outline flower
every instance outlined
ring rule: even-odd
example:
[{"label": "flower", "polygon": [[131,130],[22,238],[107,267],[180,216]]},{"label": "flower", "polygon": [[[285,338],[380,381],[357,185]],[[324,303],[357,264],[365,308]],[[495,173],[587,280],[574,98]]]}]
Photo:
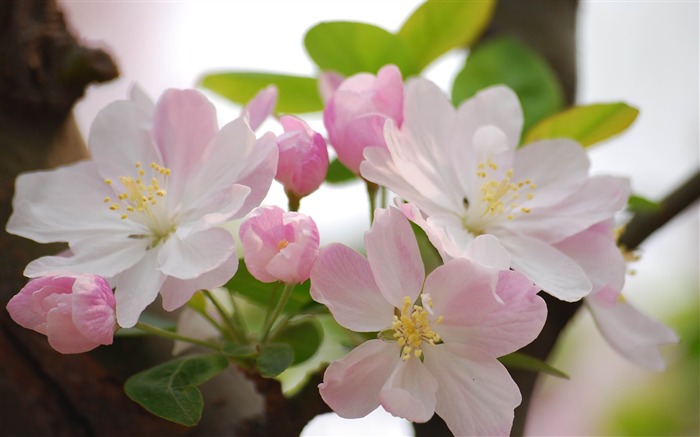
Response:
[{"label": "flower", "polygon": [[613,220],[608,220],[594,225],[582,232],[557,243],[556,247],[583,267],[588,277],[592,279],[593,292],[584,299],[585,306],[591,313],[599,330],[610,346],[627,359],[644,368],[659,371],[665,369],[665,363],[659,349],[660,345],[678,342],[678,337],[671,329],[642,313],[625,300],[621,292],[625,281],[626,263],[617,245],[613,229]]},{"label": "flower", "polygon": [[425,422],[435,413],[441,416],[455,435],[507,435],[512,425],[513,410],[521,401],[519,390],[506,370],[496,358],[514,351],[536,338],[544,324],[546,307],[532,283],[519,273],[486,268],[466,258],[454,259],[435,269],[426,278],[418,246],[407,219],[397,209],[377,210],[372,228],[365,236],[367,259],[340,243],[323,247],[311,273],[311,295],[317,301],[326,305],[338,323],[351,330],[362,332],[380,331],[379,338],[365,342],[341,359],[330,364],[319,387],[322,398],[340,417],[353,418],[365,416],[380,405],[392,414],[416,422]]},{"label": "flower", "polygon": [[311,218],[297,212],[286,212],[275,206],[262,206],[253,211],[240,227],[240,236],[243,247],[246,266],[251,274],[261,282],[267,282],[281,281],[292,284],[305,282],[309,277],[311,268],[319,252],[319,235],[315,222]]},{"label": "flower", "polygon": [[399,69],[392,64],[381,68],[376,77],[367,73],[360,73],[345,79],[331,96],[324,110],[324,123],[328,133],[330,142],[337,152],[339,161],[356,174],[360,172],[359,168],[363,157],[363,150],[367,147],[385,147],[383,128],[386,121],[390,119],[400,126],[403,119],[403,83]]},{"label": "flower", "polygon": [[83,274],[81,275],[61,275],[37,278],[30,281],[7,303],[7,310],[14,321],[25,328],[36,331],[47,336],[50,345],[60,353],[69,354],[86,352],[99,346],[112,344],[114,332],[117,327],[115,316],[115,298],[110,286],[103,278],[93,275]]},{"label": "flower", "polygon": [[523,122],[522,112],[515,93],[503,86],[488,88],[464,103],[456,110],[435,84],[423,79],[415,79],[407,83],[403,123],[400,127],[391,121],[385,127],[386,148],[370,148],[365,150],[366,161],[361,164],[361,174],[365,179],[387,187],[418,208],[410,218],[424,228],[445,259],[464,256],[476,236],[492,234],[510,255],[512,268],[523,273],[542,289],[562,300],[575,301],[591,292],[592,284],[581,266],[556,247],[556,243],[610,217],[625,205],[630,192],[628,180],[616,177],[588,175],[589,161],[583,148],[576,142],[566,139],[540,141],[517,149]]},{"label": "flower", "polygon": [[310,194],[318,188],[324,180],[327,172],[329,163],[326,143],[322,136],[313,130],[302,120],[293,116],[282,116],[280,121],[284,129],[285,133],[277,137],[276,141],[279,151],[279,157],[277,171],[275,179],[282,183],[288,195],[292,195],[297,198],[301,198]]},{"label": "flower", "polygon": [[218,225],[241,217],[259,204],[268,191],[277,166],[277,150],[271,133],[258,140],[242,117],[218,130],[214,106],[199,92],[192,90],[167,90],[154,106],[141,92],[133,91],[131,100],[114,102],[100,112],[93,123],[88,142],[93,159],[52,170],[28,173],[18,176],[12,214],[6,231],[41,242],[67,242],[73,255],[44,257],[29,263],[24,274],[30,277],[53,275],[58,272],[89,273],[105,277],[116,290],[117,320],[121,327],[135,326],[140,314],[160,293],[165,310],[172,310],[186,303],[197,289],[221,286],[236,272],[237,264],[233,236]]}]

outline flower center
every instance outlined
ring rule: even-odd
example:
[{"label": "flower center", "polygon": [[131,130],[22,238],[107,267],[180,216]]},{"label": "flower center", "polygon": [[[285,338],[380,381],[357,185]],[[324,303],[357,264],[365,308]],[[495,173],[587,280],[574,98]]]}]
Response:
[{"label": "flower center", "polygon": [[103,181],[114,190],[116,198],[104,197],[104,203],[109,204],[109,209],[118,213],[123,221],[129,219],[145,225],[151,230],[152,246],[156,245],[174,230],[174,226],[167,213],[164,200],[167,195],[166,187],[171,170],[152,162],[150,166],[150,179],[146,177],[146,173],[140,161],[134,164],[137,173],[135,178],[131,176],[118,176],[124,191],[119,191],[114,185],[110,178]]},{"label": "flower center", "polygon": [[[422,306],[412,304],[411,300],[408,296],[404,297],[404,304],[400,314],[395,315],[392,325],[393,332],[393,337],[401,347],[401,358],[405,361],[414,356],[418,358],[422,357],[422,346],[423,342],[433,345],[441,341],[440,336],[430,327],[429,315],[432,314],[432,301],[428,295],[423,295],[422,300],[428,305],[427,310]],[[440,324],[442,321],[442,315],[436,319],[435,324]]]},{"label": "flower center", "polygon": [[289,245],[289,241],[285,239],[281,239],[283,240],[280,240],[277,246],[279,251],[285,248]]},{"label": "flower center", "polygon": [[508,220],[512,220],[519,214],[529,214],[532,210],[525,204],[534,198],[535,183],[528,179],[517,182],[513,180],[514,172],[512,168],[508,169],[501,179],[494,173],[498,171],[498,167],[490,158],[486,163],[482,162],[478,164],[476,175],[482,180],[480,187],[481,198],[476,200],[477,205],[467,205],[467,215],[463,220],[465,228],[478,235],[484,232],[486,226],[493,221],[504,217]]}]

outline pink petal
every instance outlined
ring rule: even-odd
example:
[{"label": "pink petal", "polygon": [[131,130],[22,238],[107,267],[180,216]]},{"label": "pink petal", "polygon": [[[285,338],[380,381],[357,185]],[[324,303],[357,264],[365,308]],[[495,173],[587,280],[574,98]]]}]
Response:
[{"label": "pink petal", "polygon": [[235,251],[235,245],[233,237],[227,230],[220,228],[211,228],[191,235],[181,240],[177,234],[173,234],[159,247],[157,259],[160,271],[165,275],[185,280],[195,278],[218,267],[229,258]]},{"label": "pink petal", "polygon": [[465,436],[477,435],[492,436],[508,436],[511,430],[515,408],[521,403],[521,396],[518,388],[506,369],[492,356],[478,349],[445,343],[434,348],[425,348],[425,365],[438,381],[438,393],[435,411],[446,423],[454,435]]},{"label": "pink petal", "polygon": [[67,301],[52,309],[48,314],[47,333],[49,344],[57,351],[64,354],[82,353],[93,349],[101,344],[91,340],[82,335],[80,331],[74,325],[71,312],[70,298],[66,295]]},{"label": "pink petal", "polygon": [[155,143],[163,158],[163,165],[171,169],[172,174],[168,188],[169,196],[179,199],[190,182],[190,178],[196,168],[200,165],[209,144],[216,134],[218,129],[215,108],[200,92],[193,90],[181,90],[169,89],[163,93],[157,103],[153,116],[153,136]]},{"label": "pink petal", "polygon": [[364,417],[378,407],[380,403],[379,398],[380,391],[392,373],[399,360],[399,349],[395,344],[387,343],[381,340],[370,340],[360,345],[343,358],[330,364],[326,370],[323,383],[319,384],[319,391],[324,401],[340,416],[346,418],[357,418]]},{"label": "pink petal", "polygon": [[128,270],[116,276],[110,281],[116,288],[115,292],[117,320],[120,327],[127,328],[133,327],[137,322],[140,315],[146,307],[154,301],[165,279],[164,275],[158,271],[157,250],[149,250],[140,262]]},{"label": "pink petal", "polygon": [[317,81],[319,94],[324,104],[328,102],[337,88],[338,88],[343,81],[345,77],[334,71],[324,71],[319,74]]},{"label": "pink petal", "polygon": [[522,273],[543,290],[549,294],[561,300],[572,302],[578,300],[592,292],[592,286],[583,269],[573,260],[551,245],[532,238],[508,235],[500,237],[500,242],[510,254],[513,269]]},{"label": "pink petal", "polygon": [[249,101],[244,110],[249,116],[249,122],[251,130],[255,130],[272,114],[277,103],[278,95],[278,88],[274,85],[269,85],[269,86],[261,90]]},{"label": "pink petal", "polygon": [[591,312],[597,325],[607,342],[620,354],[634,363],[644,368],[657,371],[662,371],[667,367],[659,346],[666,344],[678,343],[679,339],[673,330],[661,323],[650,318],[627,302],[619,301],[612,304],[599,300],[598,293],[586,299],[585,303]]},{"label": "pink petal", "polygon": [[443,316],[443,323],[433,328],[448,341],[452,341],[451,336],[446,334],[451,327],[461,327],[467,325],[476,325],[485,319],[500,304],[496,298],[496,287],[498,279],[498,271],[487,268],[465,258],[456,258],[435,269],[428,277],[425,282],[424,293],[431,297],[433,304],[432,310],[436,317]]},{"label": "pink petal", "polygon": [[155,104],[143,89],[138,84],[134,83],[131,87],[129,91],[129,101],[138,107],[144,114],[148,114],[149,121],[155,109]]},{"label": "pink petal", "polygon": [[46,334],[47,315],[52,306],[44,302],[50,296],[57,294],[70,294],[76,277],[67,275],[65,276],[55,276],[43,277],[30,280],[18,293],[11,298],[7,305],[8,312],[13,320],[22,327]]},{"label": "pink petal", "polygon": [[184,280],[171,277],[167,277],[164,282],[161,289],[162,303],[163,308],[167,311],[172,311],[186,304],[198,290],[206,289],[210,290],[224,285],[233,277],[237,270],[238,266],[238,258],[235,252],[230,255],[229,259],[223,262],[220,266],[197,277],[192,279]]},{"label": "pink petal", "polygon": [[351,330],[361,332],[379,331],[391,327],[394,307],[386,300],[377,287],[368,262],[365,258],[346,246],[336,243],[321,248],[319,255],[311,271],[311,295],[313,299],[327,306],[338,323]]},{"label": "pink petal", "polygon": [[375,91],[372,100],[378,112],[386,115],[393,120],[400,127],[403,121],[404,103],[403,97],[404,87],[401,72],[397,66],[389,64],[381,68],[377,74],[377,79],[374,87]]},{"label": "pink petal", "polygon": [[377,209],[371,229],[365,235],[365,244],[369,263],[376,283],[386,300],[396,307],[402,308],[404,297],[409,296],[412,302],[417,298],[421,290],[425,276],[425,270],[419,251],[417,242],[409,223],[405,216],[395,208],[391,207],[387,209]]},{"label": "pink petal", "polygon": [[92,275],[79,275],[73,287],[72,306],[72,319],[76,329],[86,338],[95,343],[106,345],[112,344],[116,323],[115,311],[116,301],[111,288],[103,278]]},{"label": "pink petal", "polygon": [[237,159],[245,159],[245,166],[238,179],[237,183],[247,186],[251,188],[251,193],[246,197],[245,202],[234,218],[241,218],[251,210],[260,204],[267,194],[277,170],[278,156],[278,150],[275,141],[275,136],[271,133],[267,133],[256,141],[255,145],[244,155],[240,155]]},{"label": "pink petal", "polygon": [[385,410],[395,416],[405,418],[411,421],[420,423],[425,422],[431,418],[435,412],[436,398],[436,393],[438,386],[437,380],[418,358],[413,357],[405,361],[400,361],[379,394],[381,404]]}]

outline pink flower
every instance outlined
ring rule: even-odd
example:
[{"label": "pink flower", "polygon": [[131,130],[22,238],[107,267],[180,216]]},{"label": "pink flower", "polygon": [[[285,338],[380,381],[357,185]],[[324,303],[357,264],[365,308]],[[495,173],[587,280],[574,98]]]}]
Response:
[{"label": "pink flower", "polygon": [[628,180],[609,176],[588,176],[589,161],[584,150],[578,143],[565,139],[541,141],[517,149],[523,122],[522,112],[516,94],[506,87],[498,86],[484,90],[455,109],[436,85],[424,79],[415,79],[407,83],[403,125],[387,122],[385,130],[387,148],[370,148],[365,150],[366,161],[361,164],[361,174],[367,180],[385,186],[418,208],[411,218],[424,228],[445,259],[464,256],[477,236],[491,234],[510,256],[510,267],[521,272],[544,290],[562,300],[575,301],[590,293],[593,287],[582,266],[556,247],[557,243],[611,217],[625,206],[630,190]]},{"label": "pink flower", "polygon": [[319,388],[324,401],[343,418],[362,418],[380,405],[392,414],[416,422],[425,422],[435,413],[441,416],[455,435],[508,435],[513,419],[513,410],[521,401],[519,390],[497,357],[513,352],[532,341],[539,333],[546,317],[546,306],[531,283],[520,273],[486,268],[465,258],[454,259],[437,268],[426,277],[416,241],[408,221],[397,209],[377,210],[372,228],[365,236],[367,259],[340,243],[323,247],[311,274],[311,293],[313,298],[327,306],[338,323],[353,331],[365,332],[380,331],[379,338],[367,341],[328,367]]},{"label": "pink flower", "polygon": [[243,114],[248,116],[250,128],[255,130],[272,114],[277,103],[278,95],[278,88],[274,85],[270,85],[260,91],[251,99],[243,110]]},{"label": "pink flower", "polygon": [[68,242],[73,255],[66,257],[44,257],[30,263],[24,272],[28,277],[46,276],[64,272],[96,274],[106,278],[115,287],[118,323],[124,327],[135,326],[140,314],[160,293],[165,310],[172,310],[186,303],[197,289],[219,287],[234,275],[238,264],[233,236],[219,225],[243,216],[260,203],[270,187],[277,165],[277,151],[272,133],[258,140],[243,118],[236,119],[218,130],[214,106],[201,94],[193,90],[167,90],[154,106],[143,94],[134,93],[131,100],[114,102],[100,112],[92,126],[88,142],[93,159],[52,170],[23,174],[17,179],[13,210],[7,226],[9,232],[41,242]]},{"label": "pink flower", "polygon": [[318,82],[318,91],[321,98],[324,104],[328,102],[334,93],[338,88],[346,77],[334,71],[328,70],[330,71],[324,71],[319,74],[317,82]]},{"label": "pink flower", "polygon": [[102,277],[84,274],[75,276],[71,275],[52,276],[33,279],[12,298],[7,305],[7,310],[14,321],[25,328],[34,330],[47,336],[50,345],[60,353],[67,354],[86,352],[99,346],[112,344],[114,332],[117,327],[115,317],[115,298],[109,285]]},{"label": "pink flower", "polygon": [[277,171],[275,179],[282,183],[286,192],[300,198],[308,195],[317,189],[325,179],[329,163],[326,143],[322,136],[313,130],[302,120],[293,116],[282,116],[280,121],[284,129],[285,133],[277,137],[276,143],[279,149],[279,157]]},{"label": "pink flower", "polygon": [[403,83],[399,69],[391,64],[380,69],[376,77],[366,72],[352,76],[343,81],[331,96],[324,111],[324,123],[328,132],[330,142],[335,149],[339,160],[354,173],[359,174],[360,164],[364,158],[363,151],[366,147],[386,147],[383,132],[385,122],[391,118],[399,127],[403,120]]},{"label": "pink flower", "polygon": [[245,263],[249,271],[254,277],[262,282],[282,281],[288,283],[302,283],[309,278],[311,268],[318,255],[319,247],[319,235],[315,222],[311,218],[297,212],[286,212],[275,206],[262,206],[253,211],[240,227],[240,237],[243,245]]}]

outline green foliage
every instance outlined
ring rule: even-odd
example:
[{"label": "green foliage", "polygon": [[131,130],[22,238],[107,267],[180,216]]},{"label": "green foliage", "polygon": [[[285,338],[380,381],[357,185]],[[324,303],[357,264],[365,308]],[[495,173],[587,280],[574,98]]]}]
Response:
[{"label": "green foliage", "polygon": [[524,113],[524,132],[528,131],[531,126],[546,117],[555,113],[561,109],[564,102],[562,88],[555,75],[544,59],[524,45],[508,37],[501,37],[477,46],[467,59],[464,67],[458,74],[453,84],[452,99],[455,106],[475,95],[479,90],[493,85],[504,84],[513,89],[519,97]]},{"label": "green foliage", "polygon": [[[176,329],[176,323],[171,319],[149,311],[147,310],[142,313],[139,319],[140,322],[168,331],[174,332]],[[120,328],[115,333],[115,337],[139,337],[149,334],[138,328]]]},{"label": "green foliage", "polygon": [[333,184],[339,184],[352,181],[356,179],[357,177],[353,172],[346,167],[336,158],[330,161],[326,178],[326,182]]},{"label": "green foliage", "polygon": [[414,59],[403,41],[397,36],[379,27],[364,23],[338,21],[336,22],[323,22],[311,28],[305,35],[304,42],[307,52],[314,62],[323,70],[333,70],[346,76],[362,72],[376,73],[381,67],[387,64],[395,64],[402,72],[405,77],[417,73]]},{"label": "green foliage", "polygon": [[564,137],[574,139],[586,147],[607,139],[622,132],[628,128],[636,118],[640,111],[623,103],[619,102],[607,104],[596,104],[574,107],[544,119],[527,132],[524,143],[528,143],[544,139],[560,138]]},{"label": "green foliage", "polygon": [[278,375],[288,368],[294,362],[294,352],[291,346],[287,344],[270,344],[262,346],[257,361],[259,372],[264,377],[274,377]]},{"label": "green foliage", "polygon": [[[279,283],[263,283],[254,278],[246,268],[244,260],[240,259],[238,270],[234,277],[227,283],[226,288],[236,293],[250,301],[264,307],[273,306],[279,298],[282,287]],[[310,281],[295,286],[285,307],[282,314],[298,314],[304,309],[319,306],[311,299],[310,292]]]},{"label": "green foliage", "polygon": [[534,357],[516,352],[499,358],[499,360],[505,367],[514,368],[536,372],[539,372],[560,378],[569,379],[569,376],[565,373],[557,369],[545,362]]},{"label": "green foliage", "polygon": [[632,211],[637,212],[653,212],[661,210],[661,205],[658,203],[638,195],[631,195],[628,201],[628,206]]},{"label": "green foliage", "polygon": [[193,426],[199,422],[203,406],[202,394],[196,386],[205,382],[226,369],[228,362],[226,358],[220,355],[196,355],[181,358],[162,364],[134,375],[127,380],[124,387],[126,394],[134,401],[138,403],[153,414],[168,420],[188,426]]},{"label": "green foliage", "polygon": [[398,36],[413,54],[418,70],[422,70],[434,60],[451,49],[461,47],[471,47],[476,40],[489,24],[495,5],[495,1],[489,0],[481,1],[455,1],[451,2],[437,1],[428,1],[422,4],[406,21],[398,32]]},{"label": "green foliage", "polygon": [[304,319],[304,320],[291,324],[284,330],[273,337],[270,343],[277,344],[285,344],[291,347],[294,353],[294,358],[291,365],[296,365],[304,362],[313,356],[319,348],[323,339],[322,331],[316,319]]},{"label": "green foliage", "polygon": [[304,113],[321,111],[323,107],[317,88],[317,82],[316,78],[280,74],[253,72],[227,72],[207,75],[202,78],[201,85],[234,102],[243,105],[252,99],[258,91],[272,84],[277,86],[279,94],[276,110],[283,113]]},{"label": "green foliage", "polygon": [[221,348],[221,352],[225,355],[234,358],[239,359],[252,358],[257,355],[257,349],[255,345],[247,345],[239,344],[231,342],[225,342]]}]

